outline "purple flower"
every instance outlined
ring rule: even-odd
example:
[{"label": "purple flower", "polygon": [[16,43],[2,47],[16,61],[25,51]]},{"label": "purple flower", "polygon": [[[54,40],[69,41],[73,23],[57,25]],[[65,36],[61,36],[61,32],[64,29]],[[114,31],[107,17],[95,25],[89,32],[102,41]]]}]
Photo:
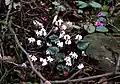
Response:
[{"label": "purple flower", "polygon": [[99,17],[103,16],[103,15],[101,12],[96,15]]},{"label": "purple flower", "polygon": [[100,21],[96,21],[95,24],[95,26],[103,26],[105,24]]}]

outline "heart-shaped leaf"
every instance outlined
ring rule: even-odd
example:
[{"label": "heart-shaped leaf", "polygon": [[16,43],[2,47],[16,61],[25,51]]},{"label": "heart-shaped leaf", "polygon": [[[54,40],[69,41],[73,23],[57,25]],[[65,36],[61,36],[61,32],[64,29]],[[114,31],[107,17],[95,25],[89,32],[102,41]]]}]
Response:
[{"label": "heart-shaped leaf", "polygon": [[91,25],[84,25],[84,29],[89,33],[91,33],[95,32],[95,26],[92,25],[94,24],[89,24]]},{"label": "heart-shaped leaf", "polygon": [[58,9],[62,11],[65,11],[66,9],[64,5],[58,5],[60,6],[56,6],[55,9]]},{"label": "heart-shaped leaf", "polygon": [[81,40],[77,42],[77,48],[83,51],[84,50],[86,50],[90,43],[89,42],[84,40]]},{"label": "heart-shaped leaf", "polygon": [[47,47],[49,48],[47,49],[50,53],[52,55],[57,54],[55,53],[59,52],[59,48],[55,46],[51,47]]},{"label": "heart-shaped leaf", "polygon": [[49,38],[51,41],[52,42],[56,42],[60,39],[59,38],[57,35],[53,34],[54,35],[49,36]]},{"label": "heart-shaped leaf", "polygon": [[77,6],[79,6],[79,8],[84,8],[88,6],[89,5],[85,2],[81,1],[75,1],[77,2]]},{"label": "heart-shaped leaf", "polygon": [[96,2],[92,1],[89,3],[92,7],[97,8],[101,8],[102,7],[101,4],[100,4]]},{"label": "heart-shaped leaf", "polygon": [[101,32],[108,32],[108,29],[104,26],[98,26],[97,28],[96,26],[96,31]]},{"label": "heart-shaped leaf", "polygon": [[57,55],[57,62],[60,63],[64,61],[63,59],[65,56],[65,54],[63,53],[57,53],[56,57]]}]

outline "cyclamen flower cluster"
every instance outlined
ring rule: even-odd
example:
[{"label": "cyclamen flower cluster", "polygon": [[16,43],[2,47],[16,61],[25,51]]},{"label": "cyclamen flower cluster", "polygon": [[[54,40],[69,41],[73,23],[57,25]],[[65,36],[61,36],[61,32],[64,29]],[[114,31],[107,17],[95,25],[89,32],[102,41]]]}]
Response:
[{"label": "cyclamen flower cluster", "polygon": [[[38,20],[33,20],[33,23],[34,25],[39,27],[40,29],[41,27],[40,31],[36,30],[35,31],[35,32],[37,36],[37,37],[42,36],[46,36],[47,34],[46,30],[44,28],[43,24],[37,21]],[[28,39],[29,43],[34,43],[36,41],[37,44],[39,47],[42,43],[42,41],[41,40],[37,40],[37,41],[34,39],[36,38],[31,37],[29,38]]]},{"label": "cyclamen flower cluster", "polygon": [[[68,66],[72,66],[72,60],[71,62],[72,58],[75,59],[79,58],[78,57],[77,53],[73,52],[72,52],[68,55],[70,56],[65,57],[64,59],[66,62],[67,67]],[[84,67],[84,65],[82,64],[80,64],[76,67],[79,69],[85,68]]]}]

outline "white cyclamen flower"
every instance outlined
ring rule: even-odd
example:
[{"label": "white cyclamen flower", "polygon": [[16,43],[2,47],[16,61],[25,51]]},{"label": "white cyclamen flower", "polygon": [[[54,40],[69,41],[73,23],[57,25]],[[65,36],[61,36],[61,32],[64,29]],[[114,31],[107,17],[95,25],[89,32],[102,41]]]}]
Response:
[{"label": "white cyclamen flower", "polygon": [[8,5],[10,4],[10,0],[5,0],[5,4]]},{"label": "white cyclamen flower", "polygon": [[43,62],[43,58],[40,58],[40,62]]},{"label": "white cyclamen flower", "polygon": [[13,6],[13,8],[16,9],[18,9],[15,7],[19,6],[20,7],[21,6],[20,2],[15,3],[14,1]]},{"label": "white cyclamen flower", "polygon": [[47,61],[51,62],[55,59],[51,58],[51,56],[48,56],[47,59]]},{"label": "white cyclamen flower", "polygon": [[42,42],[41,40],[37,40],[37,45],[40,46]]},{"label": "white cyclamen flower", "polygon": [[82,38],[82,36],[80,35],[76,35],[75,39],[77,40],[81,40]]},{"label": "white cyclamen flower", "polygon": [[48,43],[47,42],[47,46],[52,46],[52,44]]},{"label": "white cyclamen flower", "polygon": [[67,28],[67,26],[66,25],[62,25],[61,28],[62,30],[66,30]]},{"label": "white cyclamen flower", "polygon": [[43,28],[39,31],[41,35],[46,36],[47,34],[45,29]]},{"label": "white cyclamen flower", "polygon": [[66,61],[66,65],[68,66],[72,66],[72,65],[71,61]]},{"label": "white cyclamen flower", "polygon": [[46,50],[46,55],[51,53],[49,51],[49,50]]},{"label": "white cyclamen flower", "polygon": [[31,57],[31,61],[34,61],[34,63],[37,59],[34,55]]},{"label": "white cyclamen flower", "polygon": [[22,63],[22,65],[20,66],[27,67],[26,63]]},{"label": "white cyclamen flower", "polygon": [[78,57],[77,53],[73,52],[72,52],[69,54],[72,58],[77,59]]},{"label": "white cyclamen flower", "polygon": [[46,59],[43,59],[42,64],[42,66],[44,66],[48,64]]},{"label": "white cyclamen flower", "polygon": [[31,43],[35,42],[35,38],[31,37],[32,38],[28,38],[29,43]]},{"label": "white cyclamen flower", "polygon": [[40,31],[36,30],[35,31],[36,35],[38,36],[42,36],[42,33]]},{"label": "white cyclamen flower", "polygon": [[63,47],[63,42],[58,41],[57,43],[58,47]]},{"label": "white cyclamen flower", "polygon": [[58,22],[58,26],[61,26],[63,22],[63,20],[59,19]]},{"label": "white cyclamen flower", "polygon": [[64,37],[65,33],[65,31],[61,31],[60,34],[59,38],[60,38]]},{"label": "white cyclamen flower", "polygon": [[79,64],[77,67],[79,68],[77,69],[81,69],[85,67],[84,66],[83,64]]},{"label": "white cyclamen flower", "polygon": [[58,15],[55,15],[52,23],[53,25],[57,20]]},{"label": "white cyclamen flower", "polygon": [[72,43],[70,39],[68,40],[66,40],[65,43],[66,45],[70,45]]},{"label": "white cyclamen flower", "polygon": [[38,26],[42,28],[44,28],[43,24],[37,21],[38,20],[33,20],[33,24],[36,26]]},{"label": "white cyclamen flower", "polygon": [[67,40],[69,40],[71,38],[70,35],[66,34],[65,36],[64,34],[64,39]]},{"label": "white cyclamen flower", "polygon": [[71,59],[71,57],[67,56],[69,57],[65,57],[64,59],[66,62],[67,67],[68,66],[72,66]]}]

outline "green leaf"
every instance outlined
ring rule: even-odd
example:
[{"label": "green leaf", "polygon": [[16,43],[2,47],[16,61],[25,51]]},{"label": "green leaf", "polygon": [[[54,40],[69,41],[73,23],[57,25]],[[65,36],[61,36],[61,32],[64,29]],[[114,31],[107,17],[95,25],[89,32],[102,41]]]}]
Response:
[{"label": "green leaf", "polygon": [[47,47],[49,48],[47,49],[50,53],[52,55],[57,54],[55,53],[59,52],[59,48],[55,46],[51,47]]},{"label": "green leaf", "polygon": [[92,25],[94,24],[89,24],[91,25],[84,25],[84,29],[89,33],[91,33],[95,32],[95,26]]},{"label": "green leaf", "polygon": [[108,12],[102,12],[100,13],[104,16],[107,16],[108,14]]},{"label": "green leaf", "polygon": [[92,7],[97,8],[101,8],[102,7],[101,4],[100,4],[96,2],[93,1],[89,3]]},{"label": "green leaf", "polygon": [[61,4],[55,1],[51,3],[54,4],[56,6],[60,5]]},{"label": "green leaf", "polygon": [[80,10],[79,8],[78,13],[83,13],[83,10]]},{"label": "green leaf", "polygon": [[66,10],[65,6],[61,5],[57,6],[56,5],[55,9],[60,9],[61,11],[65,11]]},{"label": "green leaf", "polygon": [[82,28],[81,27],[77,25],[73,25],[73,28],[78,29]]},{"label": "green leaf", "polygon": [[81,1],[75,1],[77,2],[77,6],[79,6],[79,8],[84,8],[88,6],[89,5],[85,2]]},{"label": "green leaf", "polygon": [[57,35],[53,34],[54,35],[49,36],[49,38],[51,41],[52,42],[56,42],[60,39],[59,38]]},{"label": "green leaf", "polygon": [[86,50],[90,43],[89,42],[84,40],[81,40],[77,42],[77,48],[83,51],[84,50]]},{"label": "green leaf", "polygon": [[104,26],[98,26],[97,28],[96,26],[96,31],[101,32],[108,32],[108,29]]},{"label": "green leaf", "polygon": [[65,56],[65,54],[63,53],[57,53],[56,57],[57,55],[57,62],[60,63],[64,61],[63,59]]},{"label": "green leaf", "polygon": [[102,17],[99,17],[99,21],[106,22],[106,18]]}]

